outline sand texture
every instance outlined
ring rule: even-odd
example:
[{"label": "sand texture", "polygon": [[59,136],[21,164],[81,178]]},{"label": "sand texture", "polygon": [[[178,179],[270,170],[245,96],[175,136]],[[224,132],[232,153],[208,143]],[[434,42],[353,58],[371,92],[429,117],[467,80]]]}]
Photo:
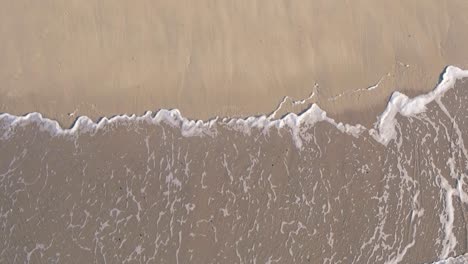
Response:
[{"label": "sand texture", "polygon": [[[331,114],[337,115],[349,110],[366,109],[372,117],[382,110],[391,91],[398,90],[428,91],[436,85],[438,75],[446,64],[468,67],[468,57],[465,50],[468,45],[468,2],[460,0],[432,1],[320,1],[241,0],[237,1],[126,1],[118,0],[64,1],[50,0],[37,2],[19,1],[3,1],[0,16],[0,110],[18,115],[37,111],[68,126],[80,114],[94,118],[125,113],[141,114],[145,111],[163,108],[178,108],[187,117],[205,119],[215,116],[243,116],[272,112],[285,95],[305,99],[311,92],[316,91],[312,101],[318,101],[321,107]],[[375,89],[366,89],[379,83]]]}]

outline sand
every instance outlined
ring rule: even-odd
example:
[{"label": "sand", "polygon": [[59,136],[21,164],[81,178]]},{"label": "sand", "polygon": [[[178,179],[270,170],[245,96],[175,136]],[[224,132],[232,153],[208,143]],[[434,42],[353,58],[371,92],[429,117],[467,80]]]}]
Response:
[{"label": "sand", "polygon": [[[52,0],[36,3],[20,0],[3,2],[0,17],[0,112],[19,114],[37,111],[68,126],[79,114],[95,118],[125,113],[141,114],[145,111],[163,108],[178,108],[185,116],[196,119],[206,119],[216,116],[245,116],[272,112],[285,95],[298,99],[307,98],[317,84],[317,92],[312,100],[332,115],[338,116],[349,110],[366,110],[372,118],[383,109],[390,93],[395,90],[416,91],[430,91],[437,82],[439,74],[447,64],[468,67],[468,58],[464,55],[468,40],[466,29],[468,25],[468,2],[460,0],[436,1],[296,1],[292,2],[275,0],[263,1],[128,1],[60,1]],[[366,90],[379,82],[378,88]]]},{"label": "sand", "polygon": [[300,112],[315,102],[337,121],[364,124],[360,135],[345,133],[329,122],[303,123],[264,130],[223,119],[214,119],[208,133],[185,135],[185,130],[166,122],[153,123],[144,118],[102,123],[96,131],[90,124],[77,125],[75,130],[59,133],[53,121],[40,119],[38,114],[23,118],[0,115],[0,262],[10,263],[262,263],[427,263],[468,253],[467,197],[468,139],[468,80],[462,80],[442,98],[429,103],[426,111],[410,116],[396,116],[394,137],[383,145],[370,128],[393,91],[400,90],[411,96],[433,89],[447,64],[468,68],[465,49],[468,45],[468,1],[233,1],[55,1],[28,2],[21,0],[3,3],[0,15],[0,112],[15,114],[38,112],[68,127],[78,116],[100,117],[176,108],[187,118],[208,119],[217,116],[243,116],[266,114],[275,119],[289,112]]}]

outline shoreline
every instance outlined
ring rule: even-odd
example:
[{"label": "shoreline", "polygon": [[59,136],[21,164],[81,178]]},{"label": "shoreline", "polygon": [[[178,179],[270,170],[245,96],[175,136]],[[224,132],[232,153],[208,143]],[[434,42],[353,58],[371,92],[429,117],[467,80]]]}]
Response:
[{"label": "shoreline", "polygon": [[335,117],[332,117],[316,103],[311,104],[299,113],[290,112],[282,115],[278,118],[273,118],[286,100],[290,98],[293,104],[304,103],[313,97],[313,92],[308,98],[295,100],[287,96],[279,103],[277,108],[266,115],[251,116],[242,118],[224,117],[216,117],[205,120],[194,120],[186,117],[177,109],[161,109],[155,112],[147,111],[142,115],[115,115],[111,117],[102,117],[95,121],[87,116],[78,116],[70,127],[65,128],[56,120],[50,119],[37,112],[33,112],[22,116],[18,116],[7,113],[0,113],[0,121],[7,120],[8,129],[1,138],[8,137],[7,133],[18,125],[22,126],[31,123],[37,123],[41,129],[47,130],[53,135],[71,135],[83,132],[96,131],[111,123],[118,122],[138,122],[143,121],[148,123],[157,124],[165,123],[178,128],[185,137],[209,135],[214,135],[218,123],[233,127],[241,127],[246,134],[250,134],[250,129],[259,129],[265,132],[274,127],[278,129],[285,127],[290,128],[297,147],[300,149],[302,145],[299,128],[303,125],[313,126],[316,122],[328,122],[344,133],[357,137],[366,130],[375,140],[385,146],[395,137],[395,122],[397,115],[410,116],[424,112],[428,104],[444,96],[445,92],[456,87],[457,81],[468,78],[468,70],[463,70],[455,66],[447,66],[439,76],[439,82],[433,89],[426,93],[421,93],[416,96],[410,97],[399,91],[393,91],[383,111],[375,117],[374,126],[364,126],[360,123],[350,124]]},{"label": "shoreline", "polygon": [[[92,1],[86,4],[64,4],[60,1],[52,0],[46,5],[32,5],[26,9],[22,1],[8,2],[0,13],[1,39],[0,55],[4,58],[0,64],[0,111],[20,115],[30,112],[40,112],[66,126],[71,125],[74,119],[67,114],[86,115],[93,119],[118,113],[142,113],[149,109],[179,109],[187,117],[193,119],[207,119],[217,116],[243,117],[268,113],[286,96],[305,99],[318,83],[317,103],[331,115],[338,116],[349,110],[380,112],[391,91],[398,90],[429,91],[437,81],[437,75],[447,63],[468,69],[465,53],[468,39],[464,34],[468,19],[464,12],[468,9],[468,3],[457,0],[443,2],[431,0],[421,5],[405,1],[387,2],[364,0],[351,4],[340,1],[301,1],[290,3],[278,0],[264,2],[243,0],[232,3],[216,2],[202,0],[196,5],[183,1],[154,1],[140,0],[136,2]],[[19,24],[18,17],[24,17]]]},{"label": "shoreline", "polygon": [[[405,82],[409,83],[412,81],[405,81],[398,86],[394,84],[396,80],[386,81],[384,77],[395,77],[387,74],[376,82],[370,85],[343,91],[342,93],[329,96],[323,95],[323,89],[316,83],[307,91],[305,97],[299,97],[292,95],[284,95],[269,108],[266,107],[273,98],[272,96],[254,108],[260,108],[261,110],[248,109],[240,110],[244,107],[231,105],[224,106],[221,113],[215,112],[207,112],[198,108],[205,108],[204,104],[197,104],[193,107],[199,110],[187,109],[187,105],[181,105],[181,107],[162,107],[153,111],[156,112],[163,110],[178,110],[186,118],[190,120],[196,120],[209,121],[216,118],[245,119],[250,117],[271,116],[283,117],[290,113],[300,113],[306,111],[312,104],[316,104],[331,116],[341,120],[346,123],[352,123],[354,119],[348,117],[347,112],[357,112],[363,114],[362,124],[369,128],[376,121],[376,117],[384,111],[392,93],[396,91],[399,91],[412,97],[432,91],[438,84],[440,71],[423,82],[419,83],[417,88],[409,87]],[[140,111],[123,111],[108,112],[108,110],[97,110],[96,105],[92,104],[87,109],[83,110],[79,107],[74,107],[73,111],[62,112],[57,110],[43,109],[41,105],[39,111],[22,111],[25,107],[17,107],[11,111],[3,111],[5,105],[0,98],[0,113],[6,113],[18,116],[22,116],[32,113],[38,113],[47,118],[58,122],[62,128],[70,128],[76,121],[78,116],[85,116],[96,122],[104,118],[110,118],[116,116],[126,115],[130,116],[134,115],[139,116],[143,115],[153,107],[141,108]],[[458,68],[468,68],[468,63],[466,67],[454,66]],[[394,87],[403,87],[401,90]],[[410,77],[410,80],[416,79],[414,77]],[[78,105],[86,104],[82,102]],[[286,107],[281,107],[283,103]],[[32,109],[37,108],[33,105]],[[32,107],[26,107],[28,110]],[[285,104],[289,101],[289,105]]]}]

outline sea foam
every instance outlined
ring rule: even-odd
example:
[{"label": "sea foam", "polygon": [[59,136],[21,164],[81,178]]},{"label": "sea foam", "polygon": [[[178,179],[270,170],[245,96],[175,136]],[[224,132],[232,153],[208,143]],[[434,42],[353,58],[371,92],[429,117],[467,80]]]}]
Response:
[{"label": "sea foam", "polygon": [[463,70],[454,66],[447,66],[444,71],[442,79],[433,91],[411,98],[399,92],[393,93],[383,113],[379,115],[374,127],[369,129],[359,124],[354,125],[338,122],[326,115],[328,114],[316,104],[312,104],[310,108],[300,114],[290,113],[279,119],[275,119],[270,115],[252,116],[244,118],[224,118],[220,120],[218,117],[207,121],[197,120],[191,120],[183,116],[178,109],[167,110],[163,109],[155,113],[148,111],[143,116],[129,115],[118,115],[111,118],[105,117],[96,122],[86,116],[78,117],[71,128],[64,128],[56,121],[44,117],[39,113],[35,112],[20,116],[13,115],[6,113],[0,114],[0,119],[4,132],[0,138],[6,139],[14,133],[16,127],[23,126],[33,123],[38,125],[41,130],[47,131],[54,136],[62,135],[71,136],[84,132],[93,133],[111,123],[126,122],[144,122],[152,124],[167,124],[180,130],[182,135],[186,137],[215,136],[217,132],[216,126],[220,123],[226,124],[233,129],[250,134],[253,128],[268,133],[271,128],[288,128],[292,135],[296,147],[302,148],[302,140],[308,137],[304,134],[307,129],[319,122],[328,122],[342,132],[356,137],[365,132],[369,133],[375,140],[385,146],[396,137],[395,125],[397,115],[412,116],[424,112],[427,104],[442,97],[445,92],[453,87],[457,79],[468,77],[468,70]]}]

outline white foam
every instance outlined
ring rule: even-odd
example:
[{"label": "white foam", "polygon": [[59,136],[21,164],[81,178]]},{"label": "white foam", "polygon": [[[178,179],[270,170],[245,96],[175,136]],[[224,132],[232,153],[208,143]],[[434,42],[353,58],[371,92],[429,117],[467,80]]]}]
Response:
[{"label": "white foam", "polygon": [[396,132],[395,127],[397,114],[400,114],[404,116],[412,116],[424,112],[426,109],[426,105],[435,100],[442,97],[445,92],[453,87],[456,81],[456,80],[468,77],[468,71],[452,66],[448,66],[443,75],[443,79],[433,91],[410,99],[405,95],[399,92],[395,92],[393,93],[385,110],[379,117],[374,129],[370,129],[369,132],[376,140],[386,146],[390,141],[396,137]]},{"label": "white foam", "polygon": [[57,121],[45,118],[41,114],[36,112],[28,114],[24,116],[17,116],[6,113],[0,114],[0,121],[5,122],[6,130],[2,137],[4,139],[10,136],[17,126],[18,127],[34,124],[38,125],[41,131],[48,131],[52,136],[63,135],[75,135],[79,133],[88,132],[93,133],[109,124],[123,122],[144,122],[154,124],[159,124],[164,123],[180,129],[183,136],[190,137],[195,136],[212,135],[216,132],[215,128],[217,119],[213,119],[206,122],[199,120],[190,120],[182,116],[179,110],[167,110],[163,109],[154,114],[150,110],[141,116],[131,115],[120,115],[109,118],[105,117],[101,119],[96,123],[86,116],[81,116],[77,119],[72,127],[67,129],[61,127]]},{"label": "white foam", "polygon": [[[6,123],[7,128],[2,137],[4,139],[10,136],[18,126],[23,126],[34,123],[38,125],[41,130],[47,131],[54,136],[59,135],[75,135],[81,132],[86,132],[93,133],[107,125],[112,123],[123,122],[139,122],[143,121],[152,124],[159,124],[164,123],[176,128],[180,129],[182,135],[186,137],[203,136],[213,136],[217,134],[216,127],[218,123],[218,117],[209,121],[196,120],[190,120],[182,116],[179,110],[167,110],[163,109],[154,114],[148,111],[142,116],[130,115],[121,115],[113,117],[109,119],[105,117],[96,123],[86,116],[79,117],[71,128],[67,129],[62,128],[57,121],[45,118],[39,113],[31,113],[24,116],[16,116],[5,113],[0,115],[0,120]],[[321,109],[314,103],[308,110],[299,115],[291,113],[280,119],[272,120],[268,117],[264,115],[256,117],[238,118],[224,118],[221,123],[225,123],[231,128],[244,133],[250,135],[253,129],[260,130],[265,134],[268,134],[270,129],[275,128],[279,129],[288,127],[292,134],[296,147],[301,148],[303,138],[301,134],[310,127],[314,125],[318,122],[325,121],[333,125],[341,131],[357,137],[365,128],[360,125],[353,126],[348,124],[337,123],[332,119],[326,116],[326,112]]]},{"label": "white foam", "polygon": [[[109,118],[104,117],[97,123],[85,116],[79,117],[71,128],[62,128],[57,121],[45,118],[39,113],[30,113],[24,116],[17,116],[6,113],[0,114],[0,120],[3,124],[4,133],[1,138],[6,139],[14,132],[16,127],[23,126],[33,123],[38,124],[41,130],[47,131],[53,135],[75,135],[81,132],[89,132],[93,133],[111,123],[122,122],[138,122],[142,121],[152,124],[159,124],[164,123],[179,129],[184,137],[205,136],[214,136],[218,133],[216,128],[219,123],[227,124],[231,128],[249,134],[256,128],[267,134],[271,128],[288,128],[292,134],[295,145],[301,149],[304,140],[308,140],[307,129],[319,122],[328,122],[342,132],[357,137],[367,130],[372,137],[385,146],[396,137],[395,127],[397,114],[409,116],[424,112],[427,104],[442,96],[447,90],[453,87],[457,79],[468,77],[468,72],[453,66],[449,66],[443,75],[443,79],[433,91],[410,99],[404,94],[397,92],[393,93],[385,110],[379,117],[373,129],[368,130],[362,125],[353,125],[337,122],[331,118],[327,117],[327,113],[315,104],[301,114],[291,113],[279,119],[272,119],[271,115],[253,116],[245,118],[225,118],[220,121],[216,118],[208,121],[196,120],[191,120],[184,118],[178,109],[168,110],[164,109],[154,113],[148,111],[143,116],[130,115],[120,115]],[[310,97],[314,96],[313,92]]]},{"label": "white foam", "polygon": [[294,113],[290,113],[280,119],[272,120],[265,115],[257,117],[249,117],[245,119],[224,119],[223,121],[227,123],[231,127],[246,134],[251,134],[252,129],[262,130],[264,134],[268,134],[271,128],[278,128],[276,129],[288,128],[291,132],[295,145],[300,149],[303,144],[302,140],[308,138],[304,133],[311,127],[315,125],[316,123],[325,121],[334,126],[342,132],[352,135],[356,137],[366,129],[360,125],[353,125],[338,123],[333,119],[328,117],[325,111],[324,111],[316,104],[312,104],[312,106],[300,115]]},{"label": "white foam", "polygon": [[450,258],[440,260],[432,263],[433,264],[460,264],[467,263],[468,261],[468,254],[464,254],[466,255],[463,255],[455,257],[448,257]]}]

